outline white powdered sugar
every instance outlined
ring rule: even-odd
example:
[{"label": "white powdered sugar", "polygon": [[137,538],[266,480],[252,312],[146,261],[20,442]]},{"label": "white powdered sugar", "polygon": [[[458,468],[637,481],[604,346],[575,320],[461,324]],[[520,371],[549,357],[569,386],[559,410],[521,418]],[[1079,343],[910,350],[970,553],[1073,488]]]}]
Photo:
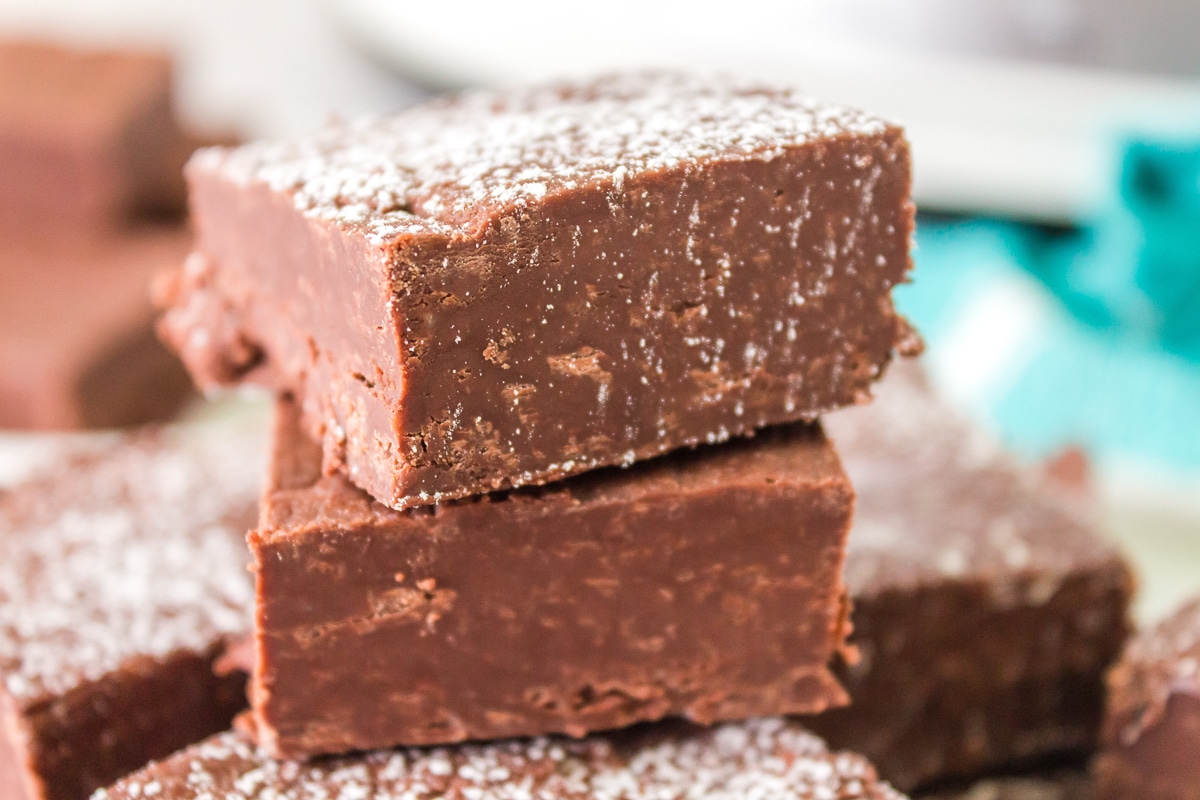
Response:
[{"label": "white powdered sugar", "polygon": [[545,739],[420,750],[385,751],[306,765],[268,760],[235,734],[222,734],[95,795],[93,800],[112,800],[158,796],[201,800],[432,800],[439,797],[460,800],[730,800],[902,800],[902,796],[876,780],[873,769],[859,756],[830,753],[819,739],[792,723],[777,718],[723,725],[709,732],[670,735],[636,746],[623,747],[602,736],[576,741]]},{"label": "white powdered sugar", "polygon": [[916,363],[894,363],[876,390],[876,399],[869,405],[832,412],[822,419],[858,495],[855,520],[848,543],[845,580],[854,597],[927,582],[971,580],[985,574],[996,595],[995,602],[1043,604],[1070,574],[1116,561],[1115,553],[1094,532],[1083,508],[1052,495],[1035,472],[1017,465],[990,436],[955,412],[930,388]]},{"label": "white powdered sugar", "polygon": [[217,172],[238,183],[262,183],[293,196],[297,208],[312,216],[362,227],[377,244],[404,233],[453,235],[496,209],[517,208],[562,191],[597,185],[622,189],[630,177],[706,159],[772,159],[786,149],[847,134],[879,134],[886,123],[863,113],[821,103],[794,93],[734,82],[658,74],[613,77],[575,86],[554,85],[516,91],[468,93],[449,100],[437,101],[385,118],[365,119],[334,125],[314,136],[296,141],[255,143],[233,150],[209,149],[195,156],[193,169]]},{"label": "white powdered sugar", "polygon": [[173,430],[133,436],[98,452],[77,455],[43,477],[15,489],[0,502],[0,675],[4,688],[20,705],[60,694],[119,669],[129,658],[163,657],[182,649],[201,653],[227,638],[244,634],[250,626],[253,590],[243,536],[253,517],[261,476],[262,436],[205,427],[188,433]]}]

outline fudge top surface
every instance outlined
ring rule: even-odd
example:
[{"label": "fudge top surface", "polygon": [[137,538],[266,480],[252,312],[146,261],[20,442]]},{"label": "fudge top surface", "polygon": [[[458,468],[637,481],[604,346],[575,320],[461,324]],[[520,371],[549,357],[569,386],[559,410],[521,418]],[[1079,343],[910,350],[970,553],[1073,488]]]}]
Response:
[{"label": "fudge top surface", "polygon": [[992,437],[953,410],[932,390],[918,362],[895,362],[876,389],[873,403],[827,414],[822,420],[858,495],[854,524],[848,542],[845,580],[853,598],[953,581],[982,583],[1004,592],[1014,580],[1027,579],[1032,583],[1020,591],[1048,600],[1063,579],[1079,571],[1105,566],[1123,569],[1119,554],[1099,537],[1082,500],[1057,495],[1037,471],[1017,464]]},{"label": "fudge top surface", "polygon": [[169,97],[172,69],[170,59],[163,53],[131,49],[117,50],[75,49],[44,42],[11,40],[0,42],[0,131],[27,132],[30,138],[86,138],[97,133],[112,134],[146,103]]},{"label": "fudge top surface", "polygon": [[253,524],[261,478],[261,439],[236,425],[238,434],[205,426],[196,431],[163,430],[130,435],[116,442],[75,447],[51,470],[0,496],[0,686],[20,704],[32,704],[118,670],[129,658],[166,656],[178,650],[204,651],[222,639],[246,633],[254,597],[243,534]]},{"label": "fudge top surface", "polygon": [[593,737],[581,740],[537,739],[420,750],[401,749],[307,764],[269,760],[257,754],[254,746],[232,733],[219,735],[94,795],[94,800],[151,796],[145,790],[153,784],[156,798],[194,798],[218,796],[230,800],[284,796],[301,800],[338,797],[365,800],[431,800],[443,797],[486,797],[492,800],[527,800],[532,797],[562,800],[660,800],[664,798],[700,797],[717,800],[769,797],[775,800],[902,800],[902,796],[880,781],[865,760],[853,754],[829,752],[821,740],[792,723],[771,719],[719,726],[708,732],[661,736]]},{"label": "fudge top surface", "polygon": [[408,235],[469,236],[483,229],[490,220],[562,193],[597,186],[620,191],[628,178],[714,160],[773,159],[788,149],[837,137],[879,135],[890,127],[881,120],[857,111],[821,103],[794,92],[726,80],[705,80],[670,74],[638,74],[602,78],[589,83],[552,85],[496,92],[478,91],[433,101],[386,118],[363,119],[333,126],[311,137],[292,141],[254,143],[233,150],[207,149],[194,155],[189,174],[213,172],[239,184],[262,184],[291,196],[300,212],[362,231],[377,245]]},{"label": "fudge top surface", "polygon": [[661,499],[680,502],[698,496],[730,489],[762,491],[768,487],[822,488],[849,498],[853,492],[838,458],[819,426],[801,423],[766,430],[757,436],[670,454],[624,467],[603,468],[543,486],[515,489],[401,512],[380,504],[340,475],[321,476],[319,446],[302,433],[295,405],[280,400],[276,407],[273,463],[275,472],[264,498],[261,536],[269,540],[310,531],[348,530],[411,520],[416,524],[429,524],[456,505],[486,503],[503,506],[513,520],[585,506]]}]

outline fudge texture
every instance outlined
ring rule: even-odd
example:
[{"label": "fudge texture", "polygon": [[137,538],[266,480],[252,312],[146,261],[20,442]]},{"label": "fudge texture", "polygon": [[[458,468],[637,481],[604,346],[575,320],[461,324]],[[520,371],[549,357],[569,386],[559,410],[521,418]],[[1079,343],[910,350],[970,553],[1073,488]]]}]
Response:
[{"label": "fudge texture", "polygon": [[0,227],[15,230],[46,227],[67,233],[117,226],[139,212],[179,212],[186,200],[182,169],[194,143],[179,127],[172,112],[172,68],[166,54],[139,51],[71,49],[37,41],[0,41]]},{"label": "fudge texture", "polygon": [[703,723],[782,712],[816,712],[845,700],[827,665],[844,640],[843,548],[852,510],[852,490],[820,429],[802,424],[749,440],[575,478],[560,484],[399,512],[375,502],[339,475],[320,477],[318,447],[309,441],[307,460],[297,450],[295,407],[280,404],[274,484],[267,492],[260,527],[248,537],[257,573],[256,653],[251,688],[252,724],[265,751],[284,757],[554,733],[577,735],[678,715]]},{"label": "fudge texture", "polygon": [[862,113],[823,105],[787,91],[662,75],[640,75],[440,100],[392,117],[336,126],[308,140],[200,151],[187,170],[198,244],[191,260],[162,289],[162,334],[180,353],[201,387],[251,381],[297,397],[308,433],[323,442],[326,472],[340,470],[378,501],[397,509],[527,484],[543,484],[592,468],[641,460],[683,446],[716,441],[868,399],[869,386],[897,350],[912,351],[919,342],[891,305],[890,289],[907,277],[912,218],[909,151],[901,130]]},{"label": "fudge texture", "polygon": [[1093,765],[1098,800],[1195,800],[1200,797],[1200,598],[1195,599],[1157,625],[1136,634],[1109,677],[1109,701],[1102,748]]},{"label": "fudge texture", "polygon": [[145,433],[65,458],[56,468],[0,497],[0,795],[7,800],[78,800],[148,762],[226,728],[245,703],[244,676],[215,677],[212,661],[249,629],[254,588],[246,567],[245,531],[253,524],[261,478],[262,443],[240,432],[234,437],[206,427],[201,435],[176,432]]},{"label": "fudge texture", "polygon": [[852,745],[874,762],[884,777],[903,789],[1090,753],[1096,744],[1104,706],[1104,675],[1125,642],[1133,581],[1124,559],[1098,536],[1082,503],[1062,499],[1037,472],[1017,467],[988,437],[957,416],[929,388],[915,362],[893,368],[872,405],[829,415],[824,422],[859,497],[847,551],[845,579],[853,604],[851,645],[858,649],[858,660],[843,664],[840,673],[852,704],[810,721],[813,728],[836,746]]},{"label": "fudge texture", "polygon": [[269,760],[233,732],[216,736],[97,793],[92,800],[139,800],[150,796],[164,800],[241,800],[345,798],[364,800],[435,800],[442,798],[475,798],[561,800],[743,800],[750,797],[777,800],[903,800],[902,796],[877,778],[871,766],[859,755],[830,751],[818,738],[792,722],[767,718],[705,730],[675,726],[576,740],[538,739],[421,750],[413,749],[377,752],[304,765]]},{"label": "fudge texture", "polygon": [[149,284],[156,273],[173,267],[185,259],[191,239],[184,228],[151,226],[76,239],[67,234],[0,235],[0,428],[46,429],[122,427],[171,417],[192,394],[190,379],[178,360],[156,339]]}]

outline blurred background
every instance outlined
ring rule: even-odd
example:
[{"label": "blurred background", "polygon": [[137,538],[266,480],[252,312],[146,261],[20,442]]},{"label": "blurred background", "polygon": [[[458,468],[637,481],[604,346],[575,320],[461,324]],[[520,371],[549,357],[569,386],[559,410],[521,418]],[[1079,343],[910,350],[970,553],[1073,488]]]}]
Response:
[{"label": "blurred background", "polygon": [[[666,67],[746,75],[799,86],[822,98],[860,106],[906,125],[913,144],[919,217],[915,281],[898,292],[898,302],[927,338],[929,368],[941,389],[1027,461],[1086,464],[1108,526],[1143,570],[1140,615],[1153,619],[1200,585],[1200,46],[1200,2],[1179,0],[743,0],[737,4],[649,0],[612,0],[596,7],[539,0],[440,3],[376,0],[0,0],[0,35],[90,46],[152,47],[168,51],[174,63],[174,103],[183,127],[220,139],[303,135],[330,118],[396,110],[443,89],[502,84],[636,67]],[[49,453],[52,437],[10,431],[0,436],[0,482],[10,482]]]}]

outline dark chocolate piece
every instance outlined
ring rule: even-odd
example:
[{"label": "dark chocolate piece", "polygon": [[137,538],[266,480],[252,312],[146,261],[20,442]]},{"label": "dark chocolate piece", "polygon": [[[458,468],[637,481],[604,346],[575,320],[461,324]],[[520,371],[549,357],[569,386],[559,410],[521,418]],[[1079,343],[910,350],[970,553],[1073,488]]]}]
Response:
[{"label": "dark chocolate piece", "polygon": [[319,452],[311,441],[308,466],[296,452],[299,434],[292,406],[281,404],[276,444],[281,475],[267,492],[260,529],[249,536],[258,574],[257,652],[251,694],[258,740],[271,754],[292,757],[366,749],[552,733],[576,735],[679,714],[703,723],[774,713],[818,712],[845,699],[827,667],[844,638],[844,598],[840,574],[853,493],[820,429],[802,424],[727,445],[586,475],[550,486],[396,512],[372,500],[340,476],[319,477]]},{"label": "dark chocolate piece", "polygon": [[269,760],[236,734],[226,733],[186,750],[95,795],[93,800],[211,800],[268,800],[272,798],[370,800],[433,800],[467,798],[484,800],[681,800],[692,797],[707,800],[904,800],[903,796],[878,779],[870,765],[856,754],[831,752],[819,739],[794,723],[770,719],[721,726],[713,730],[653,728],[609,737],[595,736],[580,741],[547,739],[421,750],[384,751],[304,765]]},{"label": "dark chocolate piece", "polygon": [[67,459],[44,477],[34,479],[0,497],[0,796],[7,800],[80,800],[128,772],[224,728],[245,703],[244,676],[215,677],[211,666],[227,642],[246,636],[253,597],[243,536],[253,523],[260,480],[261,441],[241,430],[204,429],[143,434]]},{"label": "dark chocolate piece", "polygon": [[888,292],[907,275],[912,221],[909,152],[901,131],[874,118],[773,89],[667,76],[636,76],[442,100],[386,119],[337,126],[309,140],[202,151],[189,164],[191,204],[198,235],[196,256],[165,290],[163,330],[203,387],[249,380],[299,397],[310,436],[323,440],[326,472],[338,469],[386,506],[402,508],[514,486],[547,483],[591,468],[637,461],[687,445],[710,443],[863,400],[895,349],[912,350],[916,339],[894,310]]},{"label": "dark chocolate piece", "polygon": [[0,427],[36,429],[125,426],[171,416],[192,393],[189,379],[181,364],[155,338],[149,284],[154,273],[176,266],[186,255],[189,237],[183,228],[143,228],[84,239],[39,234],[0,238]]},{"label": "dark chocolate piece", "polygon": [[1109,704],[1104,729],[1103,748],[1093,764],[1098,800],[1197,800],[1200,796],[1200,598],[1195,599],[1157,625],[1135,635],[1109,677]]},{"label": "dark chocolate piece", "polygon": [[1126,563],[1097,533],[1077,501],[1063,502],[1043,485],[1040,473],[1018,469],[986,436],[957,416],[927,388],[916,364],[894,366],[870,406],[829,414],[824,421],[859,497],[848,547],[845,578],[854,606],[852,644],[859,648],[860,660],[841,671],[853,703],[810,722],[815,730],[840,747],[851,745],[874,762],[883,776],[905,790],[956,777],[967,778],[1056,756],[1087,754],[1095,746],[1104,703],[1104,673],[1118,654],[1128,632],[1132,579]]},{"label": "dark chocolate piece", "polygon": [[63,234],[119,225],[138,211],[182,211],[184,196],[182,169],[193,143],[180,129],[173,117],[171,63],[165,55],[154,52],[78,50],[38,42],[0,42],[0,229],[49,228]]}]

